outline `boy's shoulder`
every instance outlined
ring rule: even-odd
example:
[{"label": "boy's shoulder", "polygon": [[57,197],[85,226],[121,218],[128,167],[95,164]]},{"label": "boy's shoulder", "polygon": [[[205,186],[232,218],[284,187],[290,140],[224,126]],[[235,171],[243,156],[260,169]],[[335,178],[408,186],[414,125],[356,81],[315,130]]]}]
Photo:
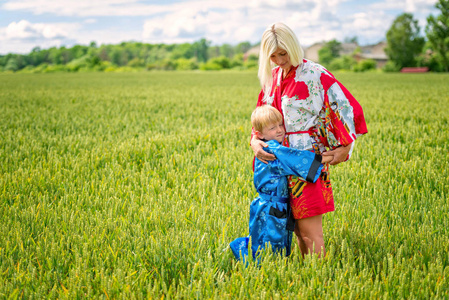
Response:
[{"label": "boy's shoulder", "polygon": [[308,151],[303,150],[287,147],[282,145],[282,144],[275,140],[264,141],[269,146],[264,148],[265,151],[276,155],[280,155],[282,154],[283,156],[288,155],[293,155],[298,156],[296,155],[301,155],[306,152],[310,152]]}]

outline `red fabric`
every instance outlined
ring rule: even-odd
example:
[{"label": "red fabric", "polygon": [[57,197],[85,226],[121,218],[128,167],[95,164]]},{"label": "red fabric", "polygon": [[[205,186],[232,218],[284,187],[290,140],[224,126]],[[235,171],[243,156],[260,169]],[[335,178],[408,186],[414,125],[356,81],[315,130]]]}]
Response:
[{"label": "red fabric", "polygon": [[302,100],[304,100],[308,98],[310,94],[307,86],[305,82],[297,82],[297,83],[293,85],[286,85],[283,91],[283,95],[287,95],[288,97],[292,97],[296,96],[297,97],[297,101]]},{"label": "red fabric", "polygon": [[[335,83],[337,83],[345,95],[353,109],[356,134],[363,134],[367,133],[367,129],[363,111],[361,106],[353,96],[340,82],[335,79],[331,73],[328,73],[332,76],[322,73],[320,78],[323,85],[323,87],[326,91]],[[327,98],[327,92],[325,96]]]},{"label": "red fabric", "polygon": [[346,97],[349,101],[351,106],[352,106],[354,115],[354,122],[355,126],[356,134],[364,134],[368,133],[366,123],[361,105],[360,105],[348,90],[339,82],[338,83],[339,85]]},{"label": "red fabric", "polygon": [[321,215],[335,210],[332,189],[330,183],[330,181],[325,179],[327,173],[323,173],[315,183],[305,182],[298,179],[297,177],[289,176],[289,180],[290,202],[294,218],[297,219],[302,219],[318,215]]}]

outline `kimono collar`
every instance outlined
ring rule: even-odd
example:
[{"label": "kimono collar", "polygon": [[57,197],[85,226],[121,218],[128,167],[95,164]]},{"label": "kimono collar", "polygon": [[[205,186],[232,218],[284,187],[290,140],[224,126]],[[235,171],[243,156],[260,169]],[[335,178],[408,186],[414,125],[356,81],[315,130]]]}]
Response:
[{"label": "kimono collar", "polygon": [[[299,66],[292,66],[284,79],[286,79],[290,77],[294,76],[296,70],[301,64],[297,65]],[[277,79],[277,86],[280,86],[282,79],[283,70],[279,67],[279,69]]]}]

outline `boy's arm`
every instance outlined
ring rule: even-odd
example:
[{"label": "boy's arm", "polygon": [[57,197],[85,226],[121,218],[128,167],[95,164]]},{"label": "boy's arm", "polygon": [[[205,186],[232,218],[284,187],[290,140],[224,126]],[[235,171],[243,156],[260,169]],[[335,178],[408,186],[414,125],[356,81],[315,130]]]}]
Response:
[{"label": "boy's arm", "polygon": [[329,155],[327,156],[322,156],[321,164],[322,162],[322,164],[326,163],[330,163],[333,159],[333,155]]},{"label": "boy's arm", "polygon": [[310,182],[316,182],[320,175],[323,167],[322,161],[326,162],[332,160],[331,156],[327,157],[323,157],[312,152],[308,151],[285,147],[274,141],[268,141],[268,146],[267,151],[274,154],[278,159],[272,162],[273,169],[275,167],[280,175],[294,175]]}]

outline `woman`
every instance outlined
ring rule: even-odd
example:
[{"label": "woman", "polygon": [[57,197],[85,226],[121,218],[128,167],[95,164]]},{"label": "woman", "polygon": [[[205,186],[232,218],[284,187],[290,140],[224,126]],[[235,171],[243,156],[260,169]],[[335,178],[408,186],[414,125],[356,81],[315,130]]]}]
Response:
[{"label": "woman", "polygon": [[[284,145],[299,149],[313,151],[324,156],[334,156],[329,165],[335,165],[347,160],[351,154],[355,139],[367,131],[362,109],[356,100],[341,83],[337,81],[333,75],[320,65],[303,58],[303,51],[293,31],[283,23],[275,23],[266,29],[262,37],[259,59],[259,70],[258,74],[262,88],[258,99],[257,106],[269,104],[275,107],[283,114],[286,133]],[[325,251],[322,226],[322,215],[334,210],[334,205],[328,165],[326,165],[320,177],[316,183],[304,182],[293,176],[289,176],[290,203],[295,221],[295,232],[302,255],[309,253],[315,253],[325,255]],[[275,160],[275,156],[264,151],[265,143],[252,133],[251,145],[256,157],[263,161]],[[272,63],[278,66],[272,69]]]}]

